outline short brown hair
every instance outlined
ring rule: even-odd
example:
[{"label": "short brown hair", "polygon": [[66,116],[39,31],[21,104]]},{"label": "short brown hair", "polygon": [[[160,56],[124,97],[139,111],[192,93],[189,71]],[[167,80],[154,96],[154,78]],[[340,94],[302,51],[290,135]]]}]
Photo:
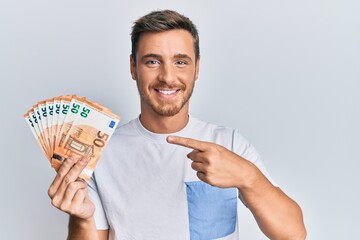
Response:
[{"label": "short brown hair", "polygon": [[197,29],[190,19],[179,13],[175,11],[169,10],[160,10],[151,12],[135,21],[132,29],[131,36],[132,48],[131,53],[135,63],[138,44],[139,39],[142,33],[147,32],[162,32],[175,29],[182,29],[186,30],[192,34],[194,41],[194,48],[196,60],[200,57],[199,38]]}]

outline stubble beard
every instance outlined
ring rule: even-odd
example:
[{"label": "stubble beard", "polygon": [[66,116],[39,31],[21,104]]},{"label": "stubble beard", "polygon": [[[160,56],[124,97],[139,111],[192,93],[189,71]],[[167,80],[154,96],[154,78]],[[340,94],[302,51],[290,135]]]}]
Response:
[{"label": "stubble beard", "polygon": [[149,87],[150,90],[157,88],[175,89],[179,89],[185,93],[181,99],[175,101],[173,100],[167,100],[151,99],[150,95],[143,89],[137,83],[138,90],[140,95],[141,101],[151,108],[155,113],[161,116],[171,117],[179,113],[181,110],[188,102],[191,97],[194,87],[194,80],[192,84],[193,85],[189,85],[189,90],[190,91],[186,92],[186,87],[184,84],[178,85],[169,85],[161,82],[153,86]]}]

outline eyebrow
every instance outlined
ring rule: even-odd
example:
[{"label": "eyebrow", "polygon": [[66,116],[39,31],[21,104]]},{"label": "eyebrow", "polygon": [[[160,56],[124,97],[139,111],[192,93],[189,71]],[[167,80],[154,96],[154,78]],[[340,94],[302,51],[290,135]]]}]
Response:
[{"label": "eyebrow", "polygon": [[174,58],[183,58],[184,60],[184,58],[189,60],[193,60],[192,59],[189,55],[185,54],[176,54],[175,53]]},{"label": "eyebrow", "polygon": [[[145,54],[145,55],[140,58],[142,59],[151,58],[162,59],[162,56],[158,54],[150,53],[149,54]],[[176,54],[175,53],[174,58],[181,58],[185,59],[192,60],[192,59],[189,55],[185,54],[178,53],[180,54]]]},{"label": "eyebrow", "polygon": [[150,58],[155,58],[160,59],[163,57],[161,55],[152,53],[148,53],[150,54],[145,54],[145,55],[141,57],[141,59]]}]

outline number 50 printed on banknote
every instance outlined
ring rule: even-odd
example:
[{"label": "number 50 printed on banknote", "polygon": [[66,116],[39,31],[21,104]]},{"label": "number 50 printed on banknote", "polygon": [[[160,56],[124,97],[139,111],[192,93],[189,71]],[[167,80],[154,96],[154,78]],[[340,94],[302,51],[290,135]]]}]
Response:
[{"label": "number 50 printed on banknote", "polygon": [[89,180],[100,158],[103,151],[111,137],[120,119],[121,118],[108,109],[97,103],[92,102],[83,97],[81,98],[74,95],[66,95],[42,101],[33,106],[24,116],[34,136],[54,169],[58,170],[61,165],[66,158],[73,156],[79,160],[84,157],[91,159],[88,164],[79,177]]}]

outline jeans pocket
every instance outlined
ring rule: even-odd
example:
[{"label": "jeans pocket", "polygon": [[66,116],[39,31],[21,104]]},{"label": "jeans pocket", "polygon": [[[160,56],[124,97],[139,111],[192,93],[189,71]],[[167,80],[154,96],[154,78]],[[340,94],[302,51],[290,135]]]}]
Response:
[{"label": "jeans pocket", "polygon": [[185,182],[186,186],[187,199],[188,203],[188,211],[190,231],[190,240],[206,240],[224,237],[229,235],[235,231],[237,212],[237,188],[222,188],[214,187],[201,181],[195,181],[193,182]]}]

